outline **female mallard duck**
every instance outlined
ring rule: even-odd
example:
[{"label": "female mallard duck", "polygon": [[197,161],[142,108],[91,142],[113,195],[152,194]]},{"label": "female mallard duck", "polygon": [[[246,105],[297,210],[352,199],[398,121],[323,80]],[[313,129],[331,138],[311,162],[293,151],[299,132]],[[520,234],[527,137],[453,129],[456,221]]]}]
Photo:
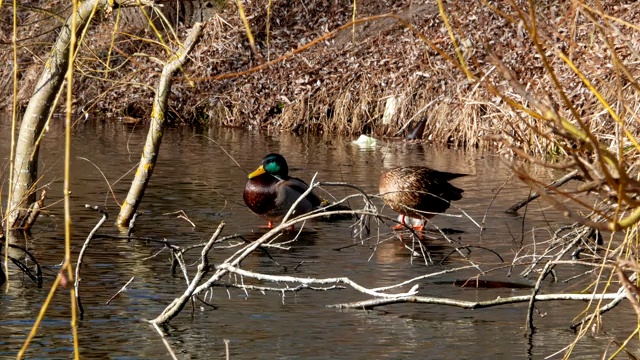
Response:
[{"label": "female mallard duck", "polygon": [[[435,170],[422,166],[407,166],[384,170],[380,176],[379,191],[385,203],[395,211],[401,214],[401,223],[405,224],[405,217],[423,220],[416,226],[414,221],[408,221],[418,232],[424,228],[424,223],[437,214],[445,212],[450,206],[450,201],[461,200],[463,190],[450,184],[449,181],[459,177],[466,176],[466,174],[444,172]],[[393,228],[396,229],[403,228],[402,224]]]},{"label": "female mallard duck", "polygon": [[[278,154],[273,153],[265,156],[262,161],[262,165],[248,175],[249,179],[244,190],[243,197],[246,205],[255,213],[268,221],[268,228],[273,228],[273,221],[281,221],[294,203],[309,187],[303,180],[289,176],[287,163],[284,157]],[[298,216],[309,212],[320,206],[323,202],[321,198],[311,191],[305,198],[298,203],[291,217]]]}]

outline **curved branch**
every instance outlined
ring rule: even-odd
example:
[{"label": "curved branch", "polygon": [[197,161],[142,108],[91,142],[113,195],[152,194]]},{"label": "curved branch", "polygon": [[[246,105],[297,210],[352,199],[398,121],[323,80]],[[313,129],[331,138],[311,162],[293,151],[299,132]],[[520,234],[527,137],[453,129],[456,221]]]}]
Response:
[{"label": "curved branch", "polygon": [[98,229],[99,229],[108,218],[108,214],[105,210],[100,208],[96,206],[91,206],[85,203],[85,207],[98,211],[102,214],[102,217],[98,223],[94,227],[87,237],[79,254],[76,266],[75,273],[75,281],[74,285],[75,291],[76,303],[77,303],[80,315],[80,319],[84,318],[83,317],[84,311],[79,293],[80,271],[81,266],[84,255],[90,243]]}]

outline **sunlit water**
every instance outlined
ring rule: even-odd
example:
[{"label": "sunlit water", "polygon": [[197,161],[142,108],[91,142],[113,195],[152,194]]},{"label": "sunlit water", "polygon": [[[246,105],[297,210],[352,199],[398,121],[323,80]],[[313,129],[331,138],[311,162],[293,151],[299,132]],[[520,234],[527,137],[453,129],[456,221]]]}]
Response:
[{"label": "sunlit water", "polygon": [[[429,148],[425,145],[396,143],[363,150],[336,136],[320,138],[274,133],[251,133],[228,129],[193,130],[184,128],[167,130],[155,171],[140,208],[143,213],[136,223],[135,236],[163,239],[182,247],[206,241],[224,219],[224,235],[241,234],[251,241],[258,237],[264,222],[243,205],[242,194],[247,172],[256,168],[265,154],[278,151],[287,158],[292,175],[309,181],[317,172],[318,181],[345,181],[359,186],[366,192],[376,194],[379,170],[387,166],[418,164],[472,175],[454,181],[466,193],[455,205],[486,230],[482,234],[476,224],[455,208],[433,219],[431,225],[463,231],[450,236],[466,245],[477,245],[470,257],[485,270],[498,268],[485,278],[521,282],[518,268],[508,278],[509,264],[521,246],[548,239],[550,231],[566,220],[540,200],[530,204],[526,217],[505,215],[504,210],[527,195],[529,190],[511,178],[505,161],[488,153]],[[179,358],[225,358],[225,338],[232,358],[326,359],[425,358],[433,359],[542,358],[560,352],[576,338],[568,326],[586,305],[579,303],[559,302],[539,304],[535,322],[539,330],[531,337],[524,337],[526,304],[476,310],[420,304],[396,304],[371,311],[330,309],[324,305],[368,299],[352,289],[290,293],[262,292],[216,288],[206,297],[216,308],[199,303],[187,306],[166,331],[167,340]],[[169,358],[160,336],[143,320],[154,318],[187,287],[182,275],[170,273],[169,254],[157,243],[101,237],[94,239],[84,259],[80,288],[85,314],[78,326],[81,355],[86,358]],[[386,226],[372,225],[370,237],[358,243],[352,236],[352,221],[313,224],[315,231],[303,234],[290,250],[270,251],[277,264],[263,253],[255,253],[243,262],[243,268],[262,273],[320,278],[346,276],[368,288],[390,285],[428,273],[468,265],[440,235],[426,244],[434,264],[426,265],[421,257],[412,258]],[[146,135],[143,128],[134,129],[114,122],[78,124],[73,135],[72,183],[73,253],[75,259],[90,230],[101,217],[84,204],[106,206],[111,219],[98,232],[104,235],[118,235],[112,223],[128,189]],[[8,291],[0,293],[0,357],[14,357],[29,332],[63,258],[64,244],[62,193],[63,129],[58,121],[44,139],[40,164],[41,186],[48,188],[47,211],[38,221],[26,244],[46,270],[44,288],[36,288],[28,279],[14,279]],[[68,358],[72,352],[68,289],[59,289],[27,354],[29,358]],[[476,301],[530,293],[528,289],[462,289],[445,281],[473,276],[478,272],[469,270],[419,282],[421,295]],[[600,357],[610,339],[604,336],[586,336],[573,351],[575,357]],[[630,310],[626,307],[606,316],[604,327],[623,335],[634,328]],[[3,195],[8,183],[9,125],[0,121]],[[210,255],[213,264],[225,260],[235,249],[214,249]],[[338,198],[354,192],[349,188],[325,188]],[[189,252],[188,263],[193,275],[199,250]],[[567,291],[567,284],[549,284],[546,292]],[[548,179],[558,175],[538,169],[536,175]],[[133,277],[126,290],[106,304]],[[569,287],[573,291],[584,289],[585,283]],[[262,286],[281,287],[285,285],[263,282]],[[379,240],[392,238],[377,246]]]}]

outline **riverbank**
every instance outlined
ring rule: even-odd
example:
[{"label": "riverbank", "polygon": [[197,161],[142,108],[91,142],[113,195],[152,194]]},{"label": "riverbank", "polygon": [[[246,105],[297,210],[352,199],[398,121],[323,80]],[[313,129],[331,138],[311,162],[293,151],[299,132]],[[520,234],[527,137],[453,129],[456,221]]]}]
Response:
[{"label": "riverbank", "polygon": [[[640,10],[630,2],[602,1],[605,16],[590,8],[565,2],[537,4],[536,13],[537,42],[560,83],[566,99],[553,82],[527,28],[531,23],[526,5],[514,10],[505,2],[456,2],[445,7],[443,16],[435,1],[364,1],[355,8],[356,19],[393,12],[398,17],[366,21],[343,30],[296,55],[250,74],[216,81],[216,76],[247,70],[288,53],[350,22],[354,15],[353,2],[319,1],[301,2],[274,2],[268,12],[266,4],[252,2],[244,7],[258,51],[253,53],[235,3],[228,3],[208,21],[204,35],[184,73],[174,82],[168,118],[177,123],[206,122],[225,126],[316,133],[328,132],[349,135],[399,136],[425,118],[425,140],[467,147],[505,146],[492,136],[506,136],[508,145],[523,147],[528,153],[549,154],[557,152],[557,145],[545,137],[545,127],[486,89],[488,84],[526,108],[530,102],[502,77],[490,55],[497,56],[534,98],[551,101],[561,114],[574,122],[577,113],[594,134],[614,133],[617,122],[607,116],[603,106],[558,54],[561,50],[574,62],[612,107],[634,109],[638,104],[637,89],[625,90],[624,84],[640,75],[633,63],[638,61],[640,31],[631,24],[640,23]],[[119,17],[115,12],[90,29],[80,54],[75,85],[77,108],[88,111],[92,116],[149,118],[154,90],[166,52],[161,43],[172,43],[174,38],[169,32],[154,31],[147,26],[118,22],[117,36],[112,36]],[[60,19],[21,7],[23,23],[39,20],[40,27],[20,27],[19,67],[20,71],[19,104],[25,106],[56,33],[44,30],[58,26]],[[11,108],[11,55],[9,7],[3,7],[3,63],[0,84],[4,109]],[[622,120],[633,135],[638,133],[637,120]],[[628,75],[613,63],[628,64]],[[184,40],[185,28],[178,27],[177,38]],[[577,112],[573,114],[565,104],[571,104]],[[456,35],[452,43],[450,31]]]}]

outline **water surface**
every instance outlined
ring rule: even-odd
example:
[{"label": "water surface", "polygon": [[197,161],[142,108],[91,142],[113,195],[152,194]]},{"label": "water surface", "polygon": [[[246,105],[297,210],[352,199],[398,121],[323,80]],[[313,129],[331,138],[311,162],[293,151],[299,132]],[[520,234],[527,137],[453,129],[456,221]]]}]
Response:
[{"label": "water surface", "polygon": [[[450,237],[468,245],[477,245],[469,257],[485,270],[497,268],[484,278],[519,282],[518,269],[508,278],[509,264],[522,246],[549,239],[549,232],[567,221],[541,200],[530,204],[526,217],[505,215],[503,211],[530,192],[515,180],[504,160],[485,152],[466,153],[453,149],[438,149],[419,144],[394,143],[371,149],[361,149],[333,135],[321,138],[275,133],[254,133],[218,128],[198,130],[184,128],[167,130],[158,163],[141,207],[134,236],[165,240],[182,247],[206,241],[224,219],[226,235],[241,234],[251,241],[259,236],[263,222],[243,205],[242,194],[247,172],[256,169],[265,153],[278,152],[286,156],[292,174],[308,181],[317,173],[317,181],[348,181],[375,195],[379,170],[388,166],[417,164],[472,175],[454,181],[466,191],[456,206],[486,228],[483,232],[456,208],[432,220],[432,225],[461,231]],[[397,304],[370,311],[329,309],[325,305],[368,299],[352,289],[282,293],[216,288],[206,296],[216,309],[197,302],[175,318],[165,335],[179,358],[225,358],[224,340],[228,338],[232,358],[326,359],[419,358],[442,359],[515,358],[544,358],[562,350],[576,338],[568,327],[586,305],[566,302],[538,304],[541,316],[534,318],[539,331],[527,339],[524,335],[526,304],[472,311],[435,305]],[[82,356],[86,358],[169,358],[161,339],[144,320],[154,318],[186,288],[182,275],[170,273],[169,254],[157,243],[101,237],[94,240],[83,262],[81,289],[85,315],[78,328]],[[452,246],[440,236],[426,244],[434,264],[425,265],[423,258],[411,256],[387,226],[372,225],[370,237],[358,241],[352,237],[351,221],[313,224],[315,231],[303,234],[290,250],[270,251],[277,264],[263,253],[255,253],[243,262],[244,269],[262,273],[321,278],[346,276],[368,288],[391,285],[416,276],[467,265],[467,261],[452,253]],[[118,235],[112,221],[125,197],[146,135],[143,128],[134,129],[118,123],[97,121],[76,125],[73,136],[72,203],[74,258],[100,215],[84,208],[85,203],[106,207],[111,218],[99,232],[103,235]],[[46,268],[45,288],[39,289],[24,278],[0,295],[0,357],[14,357],[29,331],[63,259],[63,211],[62,202],[63,128],[59,122],[53,124],[43,143],[40,186],[48,188],[47,211],[39,219],[26,245]],[[69,358],[72,348],[69,324],[68,290],[59,289],[28,353],[28,358]],[[445,281],[477,275],[477,270],[470,270],[420,282],[420,294],[476,301],[529,293],[529,289],[461,289]],[[573,350],[576,357],[601,357],[610,338],[586,336]],[[627,307],[608,313],[604,324],[615,323],[619,335],[635,327]],[[0,122],[3,190],[7,185],[8,123]],[[211,261],[217,264],[236,250],[219,248],[211,252]],[[325,188],[338,198],[354,192],[348,188]],[[550,179],[559,175],[546,170],[531,169],[537,176]],[[567,291],[567,284],[548,284],[546,292]],[[186,256],[193,275],[198,254],[196,250]],[[127,290],[105,304],[133,276]],[[275,287],[287,285],[245,280],[249,283]],[[579,292],[587,283],[576,283],[570,290]]]}]

